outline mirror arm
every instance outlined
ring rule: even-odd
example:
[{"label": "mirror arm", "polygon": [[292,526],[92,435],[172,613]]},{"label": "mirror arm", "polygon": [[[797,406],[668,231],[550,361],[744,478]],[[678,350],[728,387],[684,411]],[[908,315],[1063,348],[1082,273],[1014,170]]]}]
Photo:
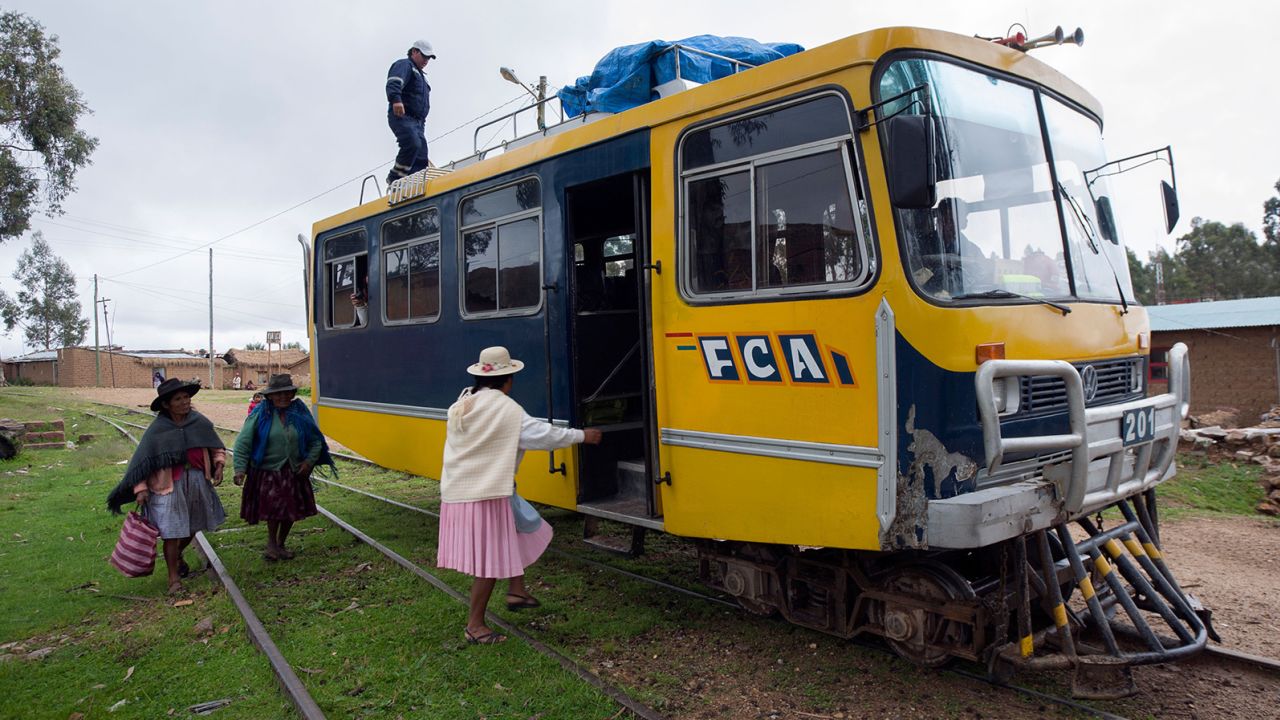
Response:
[{"label": "mirror arm", "polygon": [[[913,106],[914,102],[894,114],[874,120],[870,120],[870,114],[874,111],[878,110],[887,104],[929,88],[929,83],[924,83],[859,110],[855,110],[854,117],[855,131],[860,132],[866,131],[871,127],[900,113]],[[921,100],[914,101],[921,103],[925,109],[925,115],[931,114],[928,102],[928,94],[926,93]]]}]

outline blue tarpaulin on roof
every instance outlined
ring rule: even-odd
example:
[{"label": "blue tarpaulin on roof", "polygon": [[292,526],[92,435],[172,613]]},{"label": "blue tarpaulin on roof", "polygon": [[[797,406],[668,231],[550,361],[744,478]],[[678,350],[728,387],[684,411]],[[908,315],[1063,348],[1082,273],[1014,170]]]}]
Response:
[{"label": "blue tarpaulin on roof", "polygon": [[676,78],[676,53],[679,53],[680,78],[699,83],[705,83],[734,73],[734,66],[726,61],[683,50],[671,51],[672,47],[678,45],[716,54],[753,65],[759,65],[805,50],[795,43],[761,43],[748,38],[701,35],[673,42],[658,40],[616,48],[599,61],[591,75],[579,78],[573,85],[563,87],[558,94],[565,116],[572,117],[588,112],[620,112],[643,104],[657,98],[653,88]]}]

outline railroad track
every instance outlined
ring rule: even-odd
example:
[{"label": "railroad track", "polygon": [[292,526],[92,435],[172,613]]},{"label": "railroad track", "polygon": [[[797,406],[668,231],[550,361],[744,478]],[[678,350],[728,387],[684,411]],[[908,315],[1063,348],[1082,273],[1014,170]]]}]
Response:
[{"label": "railroad track", "polygon": [[[673,592],[696,598],[700,601],[741,609],[736,602],[648,577],[555,548],[548,548],[548,553]],[[1037,700],[1049,702],[1107,720],[1124,719],[1120,716],[1069,699],[1018,685],[998,683],[981,674],[954,667],[940,670],[950,674],[1012,691]],[[1280,672],[1280,661],[1220,647],[1206,647],[1206,654],[1221,660],[1271,672]],[[435,518],[440,517],[435,511],[386,497],[358,488],[322,478],[316,478],[322,482],[345,491],[361,495],[376,501]],[[381,467],[374,462],[360,456],[334,452],[335,457],[348,461],[374,467]],[[891,650],[872,642],[853,640],[855,644],[892,657],[897,657]],[[105,403],[95,403],[123,411],[148,416],[148,413]],[[218,430],[234,434],[239,431],[219,426]],[[506,631],[511,627],[499,620]],[[146,427],[128,422],[134,427]],[[382,553],[384,548],[375,546]]]},{"label": "railroad track", "polygon": [[[217,576],[243,617],[252,643],[267,656],[279,684],[304,720],[324,719],[324,715],[290,665],[280,652],[221,561],[205,534],[201,532],[196,534],[197,547]],[[564,669],[594,687],[642,720],[663,720],[663,716],[554,648],[549,646],[498,616],[486,612],[486,621],[511,636],[522,640],[539,653],[553,660]],[[454,589],[437,576],[391,550],[332,512],[317,504],[318,511],[335,525],[389,558],[398,565],[416,575],[464,606],[469,602],[468,597]],[[125,426],[145,430],[147,426],[93,413],[84,413],[113,427],[136,445],[139,441]],[[370,461],[343,453],[342,458],[373,465]],[[139,414],[145,413],[102,403],[94,403]],[[217,430],[234,433],[238,431],[215,426]]]}]

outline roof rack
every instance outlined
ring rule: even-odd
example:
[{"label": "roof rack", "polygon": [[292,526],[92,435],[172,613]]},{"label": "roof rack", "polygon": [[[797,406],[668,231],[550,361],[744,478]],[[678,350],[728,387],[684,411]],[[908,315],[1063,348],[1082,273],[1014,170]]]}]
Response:
[{"label": "roof rack", "polygon": [[[495,149],[505,151],[566,130],[612,115],[608,112],[590,112],[566,119],[557,94],[520,108],[478,126],[473,135],[473,154],[445,165],[450,169],[458,169],[482,160]],[[675,78],[652,88],[662,98],[702,84],[683,78],[681,69],[680,51],[691,53],[726,62],[732,66],[734,74],[757,66],[751,63],[681,44],[674,44],[654,56],[653,61],[669,52],[674,52]],[[520,116],[532,110],[544,109],[552,100],[557,100],[556,109],[560,119],[558,123],[539,128],[523,135],[519,134],[518,125]],[[479,137],[482,131],[499,123],[512,125],[512,137],[481,147]]]}]

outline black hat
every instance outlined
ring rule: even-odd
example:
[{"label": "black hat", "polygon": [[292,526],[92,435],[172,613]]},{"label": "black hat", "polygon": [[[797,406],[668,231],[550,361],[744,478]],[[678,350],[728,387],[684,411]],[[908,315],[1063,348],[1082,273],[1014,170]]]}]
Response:
[{"label": "black hat", "polygon": [[294,385],[290,374],[287,373],[283,374],[275,374],[271,376],[268,385],[258,390],[264,397],[271,394],[293,390],[295,392],[298,388]]},{"label": "black hat", "polygon": [[175,393],[181,391],[186,391],[193,396],[199,392],[201,385],[197,382],[192,382],[183,380],[176,378],[171,378],[163,381],[157,388],[157,397],[151,402],[150,409],[158,413],[162,408],[162,403]]}]

